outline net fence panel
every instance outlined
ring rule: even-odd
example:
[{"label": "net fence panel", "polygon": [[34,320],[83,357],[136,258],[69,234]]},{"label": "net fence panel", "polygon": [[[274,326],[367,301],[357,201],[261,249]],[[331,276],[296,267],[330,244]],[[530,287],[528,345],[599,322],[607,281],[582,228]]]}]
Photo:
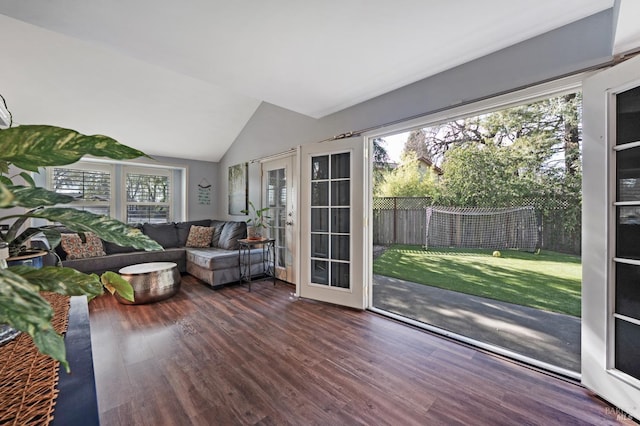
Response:
[{"label": "net fence panel", "polygon": [[[538,236],[536,248],[572,254],[581,254],[581,218],[580,199],[570,198],[529,197],[529,198],[514,199],[510,205],[495,206],[507,209],[533,206],[535,210]],[[373,197],[373,238],[374,244],[381,245],[402,244],[415,245],[427,245],[426,212],[427,207],[443,208],[433,205],[433,199],[426,197]],[[472,208],[464,206],[459,208]]]},{"label": "net fence panel", "polygon": [[538,238],[538,229],[534,206],[525,206],[513,208],[464,208],[442,207],[427,207],[425,213],[426,247],[435,247],[480,248],[493,249],[518,249],[533,252],[537,248]]}]

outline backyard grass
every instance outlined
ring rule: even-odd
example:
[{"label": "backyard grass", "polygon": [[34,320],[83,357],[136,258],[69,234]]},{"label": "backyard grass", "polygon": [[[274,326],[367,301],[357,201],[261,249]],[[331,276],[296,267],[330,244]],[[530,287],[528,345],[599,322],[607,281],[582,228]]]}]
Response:
[{"label": "backyard grass", "polygon": [[579,317],[581,312],[581,257],[546,251],[537,254],[513,250],[501,250],[501,257],[492,256],[493,250],[473,249],[432,249],[426,250],[419,246],[409,246],[395,245],[387,249],[380,257],[375,260],[373,270],[377,274],[450,290],[484,297],[549,311],[567,314]]}]

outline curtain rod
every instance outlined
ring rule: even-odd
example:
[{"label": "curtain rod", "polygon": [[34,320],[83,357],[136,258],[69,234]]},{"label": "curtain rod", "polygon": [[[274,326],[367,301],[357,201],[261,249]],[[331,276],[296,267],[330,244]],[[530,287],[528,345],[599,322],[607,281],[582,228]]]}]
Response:
[{"label": "curtain rod", "polygon": [[249,163],[253,164],[253,163],[266,161],[269,160],[274,159],[285,156],[297,150],[297,148],[289,148],[289,149],[278,153],[250,160]]},{"label": "curtain rod", "polygon": [[359,130],[345,132],[323,140],[318,141],[315,143],[323,143],[362,135],[362,134],[392,126],[442,112],[450,109],[467,105],[493,98],[533,87],[579,74],[606,68],[616,65],[640,54],[640,51],[630,52],[623,55],[614,56],[608,61],[572,72],[518,87],[471,100],[464,101],[457,104],[439,108],[423,113],[417,114],[382,124]]}]

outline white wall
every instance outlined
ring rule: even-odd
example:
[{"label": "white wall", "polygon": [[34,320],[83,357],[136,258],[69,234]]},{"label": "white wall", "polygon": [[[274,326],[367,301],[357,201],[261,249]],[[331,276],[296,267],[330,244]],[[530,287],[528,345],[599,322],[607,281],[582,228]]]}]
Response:
[{"label": "white wall", "polygon": [[[533,84],[549,80],[610,61],[612,57],[613,12],[608,10],[556,30],[407,86],[318,120],[265,103],[260,106],[218,165],[217,192],[217,217],[237,220],[242,217],[227,215],[227,169],[232,165],[285,151],[302,144],[320,141],[345,132],[361,130],[423,115],[507,92]],[[254,202],[259,202],[260,190],[259,163],[250,164],[249,195]]]},{"label": "white wall", "polygon": [[[186,167],[187,173],[186,187],[187,197],[187,202],[185,219],[190,220],[209,219],[216,218],[217,213],[218,171],[219,167],[217,163],[205,161],[188,160],[165,157],[153,157],[158,163],[181,167]],[[204,179],[212,185],[211,192],[211,204],[207,205],[202,205],[198,203],[198,186]]]}]

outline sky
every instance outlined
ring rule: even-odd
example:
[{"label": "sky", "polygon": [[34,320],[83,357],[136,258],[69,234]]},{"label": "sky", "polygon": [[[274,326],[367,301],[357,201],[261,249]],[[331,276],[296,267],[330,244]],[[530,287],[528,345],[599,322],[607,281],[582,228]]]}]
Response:
[{"label": "sky", "polygon": [[401,133],[389,136],[385,136],[383,139],[387,142],[385,146],[386,149],[391,161],[396,163],[400,161],[400,158],[406,141],[409,134],[408,132]]}]

